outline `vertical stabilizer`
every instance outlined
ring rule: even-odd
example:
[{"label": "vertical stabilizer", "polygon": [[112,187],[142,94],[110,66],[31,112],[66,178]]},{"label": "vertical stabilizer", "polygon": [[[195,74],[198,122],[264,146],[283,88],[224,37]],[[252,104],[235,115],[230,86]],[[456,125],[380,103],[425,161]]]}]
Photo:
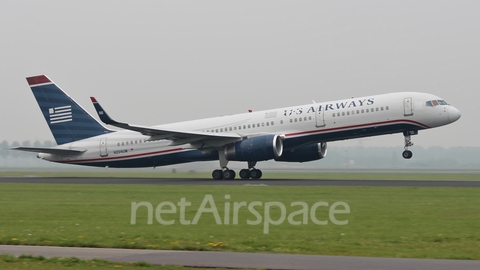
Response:
[{"label": "vertical stabilizer", "polygon": [[92,137],[112,132],[107,129],[94,118],[69,96],[48,78],[44,75],[38,75],[40,76],[28,77],[27,80],[49,127],[58,145]]}]

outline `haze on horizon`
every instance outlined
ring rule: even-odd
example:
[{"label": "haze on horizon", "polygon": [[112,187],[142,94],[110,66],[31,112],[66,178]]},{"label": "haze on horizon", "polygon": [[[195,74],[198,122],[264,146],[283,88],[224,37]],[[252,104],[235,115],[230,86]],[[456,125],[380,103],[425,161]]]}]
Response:
[{"label": "haze on horizon", "polygon": [[[96,115],[88,97],[95,96],[113,118],[121,121],[146,126],[245,112],[249,109],[259,110],[355,97],[402,91],[428,92],[437,95],[460,110],[463,118],[445,127],[422,131],[412,138],[416,146],[429,147],[478,146],[476,121],[479,98],[480,49],[479,1],[157,1],[29,1],[0,1],[1,65],[1,112],[3,125],[0,141],[54,140],[24,77],[45,74],[92,114]],[[397,134],[349,141],[335,142],[335,146],[403,146],[403,135]]]}]

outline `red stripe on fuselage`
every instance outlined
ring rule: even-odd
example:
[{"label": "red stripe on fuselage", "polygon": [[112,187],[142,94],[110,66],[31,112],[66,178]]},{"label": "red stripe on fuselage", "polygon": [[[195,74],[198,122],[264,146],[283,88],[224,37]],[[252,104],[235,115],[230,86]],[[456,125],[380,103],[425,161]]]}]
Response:
[{"label": "red stripe on fuselage", "polygon": [[100,161],[119,160],[128,159],[145,156],[149,156],[158,154],[162,154],[174,152],[184,150],[183,148],[174,148],[176,149],[171,149],[154,152],[144,153],[125,156],[114,157],[96,158],[92,159],[76,160],[58,161],[64,163],[76,163],[93,162]]},{"label": "red stripe on fuselage", "polygon": [[333,128],[329,128],[314,130],[298,132],[293,133],[285,134],[286,137],[298,136],[301,135],[317,133],[324,133],[333,131],[344,130],[353,129],[358,128],[375,126],[382,125],[386,125],[394,123],[398,123],[405,122],[414,124],[426,129],[427,128],[431,128],[419,122],[411,120],[389,120],[391,121],[376,122],[372,123],[362,124],[347,126]]},{"label": "red stripe on fuselage", "polygon": [[[347,130],[351,130],[357,128],[370,127],[375,126],[386,125],[396,123],[407,123],[414,124],[422,128],[429,128],[428,126],[416,121],[410,120],[391,120],[387,121],[377,122],[372,123],[362,124],[340,127],[315,130],[305,131],[285,134],[286,137],[290,137],[299,136],[318,133],[326,133],[334,131]],[[77,160],[57,161],[63,163],[75,163],[98,162],[114,160],[122,160],[148,156],[159,154],[164,154],[186,150],[183,148],[175,148],[171,149],[153,152],[132,155],[124,156],[112,157],[98,158],[81,160]]]}]

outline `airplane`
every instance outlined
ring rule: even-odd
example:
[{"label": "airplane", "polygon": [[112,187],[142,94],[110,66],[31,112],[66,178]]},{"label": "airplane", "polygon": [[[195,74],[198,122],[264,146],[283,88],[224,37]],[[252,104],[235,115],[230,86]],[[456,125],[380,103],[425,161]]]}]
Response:
[{"label": "airplane", "polygon": [[[280,162],[305,162],[323,159],[327,153],[327,142],[398,133],[404,133],[404,149],[402,156],[409,160],[413,155],[409,148],[413,145],[411,137],[422,130],[443,126],[457,121],[461,116],[460,111],[435,95],[417,92],[401,92],[354,98],[318,103],[314,101],[310,104],[258,111],[190,121],[152,126],[133,125],[113,120],[95,98],[91,97],[93,105],[102,123],[98,121],[45,75],[40,75],[26,78],[58,146],[49,148],[20,146],[11,149],[24,151],[37,152],[37,158],[57,163],[116,168],[154,167],[191,162],[218,160],[221,168],[212,171],[212,176],[215,180],[236,178],[236,172],[227,167],[229,161],[247,162],[247,167],[238,172],[241,179],[260,179],[263,174],[256,166],[258,161],[274,160]],[[114,130],[107,128],[104,124],[123,129]]]}]

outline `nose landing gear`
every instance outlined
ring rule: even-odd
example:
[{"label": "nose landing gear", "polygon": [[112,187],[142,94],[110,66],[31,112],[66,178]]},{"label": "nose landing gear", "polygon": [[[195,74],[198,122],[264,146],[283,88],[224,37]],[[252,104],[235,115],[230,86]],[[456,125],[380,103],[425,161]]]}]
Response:
[{"label": "nose landing gear", "polygon": [[408,150],[408,148],[414,145],[412,141],[411,140],[411,135],[415,135],[418,134],[418,131],[405,131],[403,132],[404,136],[404,149],[405,149],[402,153],[402,157],[406,159],[410,159],[413,155],[412,151]]}]

